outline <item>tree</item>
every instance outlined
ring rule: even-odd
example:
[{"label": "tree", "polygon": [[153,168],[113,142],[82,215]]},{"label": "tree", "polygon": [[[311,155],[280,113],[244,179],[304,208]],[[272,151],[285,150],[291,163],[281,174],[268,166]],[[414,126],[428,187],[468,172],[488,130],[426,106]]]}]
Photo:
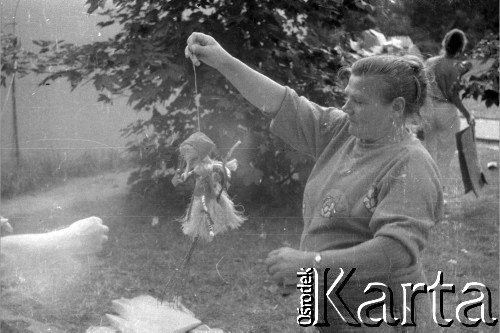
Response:
[{"label": "tree", "polygon": [[[20,45],[18,44],[18,40],[15,34],[5,34],[2,30],[1,37],[2,52],[1,57],[2,68],[0,79],[0,86],[7,87],[7,78],[10,77],[9,92],[12,96],[11,98],[12,104],[13,129],[14,149],[16,162],[16,166],[19,167],[20,163],[20,153],[18,133],[17,115],[16,96],[16,75],[23,75],[24,68],[20,65],[18,60],[20,49]],[[15,21],[12,25],[15,26]]]},{"label": "tree", "polygon": [[7,76],[11,78],[11,81],[9,87],[9,92],[11,92],[13,123],[13,131],[15,150],[16,166],[19,167],[21,158],[20,153],[18,132],[17,115],[16,92],[16,76],[22,76],[27,74],[27,61],[34,55],[21,49],[21,44],[20,44],[16,34],[16,26],[17,10],[19,6],[20,0],[17,0],[13,20],[10,24],[12,25],[12,33],[10,34],[5,33],[2,28],[1,35],[1,44],[2,48],[1,59],[1,65],[0,86],[6,87]]},{"label": "tree", "polygon": [[495,0],[462,1],[454,0],[437,1],[433,0],[402,0],[398,1],[384,0],[374,0],[377,4],[376,22],[381,31],[387,35],[409,35],[422,52],[426,58],[440,53],[442,39],[449,30],[456,28],[463,30],[467,35],[469,43],[463,58],[472,62],[474,66],[471,71],[464,76],[461,85],[464,92],[462,98],[482,99],[487,107],[494,104],[499,105],[498,54],[499,1]]},{"label": "tree", "polygon": [[464,92],[461,98],[468,98],[472,97],[476,100],[481,99],[487,107],[494,105],[499,105],[499,34],[491,32],[482,38],[466,56],[473,64],[472,69],[463,76],[461,83]]},{"label": "tree", "polygon": [[287,148],[269,134],[267,119],[244,100],[222,76],[206,66],[197,67],[195,76],[191,62],[185,59],[184,50],[187,37],[194,31],[204,32],[212,35],[232,54],[254,68],[319,103],[338,106],[343,98],[335,77],[338,69],[349,63],[350,57],[346,51],[346,20],[357,20],[373,8],[362,0],[341,1],[313,0],[306,1],[208,0],[189,1],[183,0],[157,1],[133,0],[114,0],[112,8],[105,9],[105,0],[87,0],[89,14],[99,10],[106,20],[98,24],[102,27],[118,23],[122,28],[121,32],[107,41],[80,46],[60,43],[54,48],[50,61],[59,63],[59,70],[45,78],[44,82],[64,78],[69,80],[73,88],[89,79],[100,93],[98,100],[108,104],[117,96],[127,96],[129,103],[136,111],[151,115],[148,120],[138,120],[123,130],[123,135],[132,138],[128,149],[137,156],[140,167],[129,179],[135,191],[144,194],[159,186],[171,190],[169,178],[177,165],[176,146],[196,129],[197,112],[194,93],[196,76],[201,108],[201,130],[210,136],[220,149],[221,156],[239,139],[243,140],[242,148],[235,154],[241,164],[235,181],[247,186],[242,193],[252,193],[252,189],[258,189],[259,198],[290,198],[289,193],[301,193],[301,183],[307,175],[310,162]]}]

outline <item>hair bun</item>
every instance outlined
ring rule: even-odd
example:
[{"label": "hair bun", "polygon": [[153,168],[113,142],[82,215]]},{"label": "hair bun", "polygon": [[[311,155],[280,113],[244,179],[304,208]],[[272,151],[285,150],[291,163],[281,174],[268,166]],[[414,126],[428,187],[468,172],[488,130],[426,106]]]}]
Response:
[{"label": "hair bun", "polygon": [[423,62],[418,56],[412,55],[407,54],[402,57],[409,65],[415,74],[419,74],[424,68],[424,64]]}]

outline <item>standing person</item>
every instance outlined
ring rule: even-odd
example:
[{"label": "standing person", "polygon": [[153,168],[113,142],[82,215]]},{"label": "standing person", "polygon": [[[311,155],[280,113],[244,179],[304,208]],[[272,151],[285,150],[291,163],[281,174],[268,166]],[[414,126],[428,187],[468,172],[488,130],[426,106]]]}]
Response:
[{"label": "standing person", "polygon": [[453,29],[446,34],[442,41],[442,50],[440,55],[428,59],[425,63],[431,76],[429,93],[430,97],[428,110],[423,113],[424,123],[423,129],[424,141],[424,145],[436,162],[443,178],[448,176],[451,161],[456,150],[456,139],[455,135],[460,129],[460,123],[458,111],[462,113],[470,126],[474,126],[474,119],[470,112],[466,109],[461,100],[459,94],[459,83],[460,77],[469,69],[460,65],[457,59],[464,50],[467,44],[467,40],[464,32],[458,29]]},{"label": "standing person", "polygon": [[[297,94],[293,89],[283,86],[251,68],[229,54],[210,36],[194,32],[188,39],[185,52],[198,66],[201,61],[215,68],[227,78],[248,101],[273,118],[270,129],[296,149],[314,157],[315,165],[306,184],[303,199],[303,212],[304,226],[299,249],[284,247],[271,251],[265,261],[268,272],[277,283],[296,281],[297,271],[302,267],[330,268],[332,272],[356,270],[351,283],[342,289],[342,298],[354,314],[361,303],[371,299],[363,291],[368,282],[383,282],[395,292],[396,312],[400,314],[405,310],[402,306],[401,283],[427,282],[419,259],[431,229],[441,219],[443,198],[437,167],[423,146],[405,127],[405,120],[418,113],[426,97],[426,76],[422,62],[417,57],[376,56],[359,60],[353,65],[349,82],[345,90],[347,101],[341,110],[331,107],[322,107]],[[355,328],[348,326],[330,306],[328,312],[329,327],[317,327],[324,332],[365,332],[366,326]],[[419,332],[432,332],[427,326],[431,321],[429,297],[417,297],[416,315]],[[389,332],[399,329],[383,324],[378,329],[370,327],[369,331]],[[369,314],[373,319],[380,307]]]}]

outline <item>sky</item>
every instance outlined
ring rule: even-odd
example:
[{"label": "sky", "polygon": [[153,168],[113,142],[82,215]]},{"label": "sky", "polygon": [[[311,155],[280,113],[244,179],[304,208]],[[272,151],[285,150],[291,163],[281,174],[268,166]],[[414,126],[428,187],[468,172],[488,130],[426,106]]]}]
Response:
[{"label": "sky", "polygon": [[29,48],[31,45],[30,41],[38,39],[48,39],[52,40],[63,39],[76,44],[80,44],[102,40],[105,40],[117,32],[112,27],[100,29],[95,24],[101,20],[100,15],[94,14],[90,15],[86,13],[87,7],[84,0],[1,0],[2,23],[2,30],[12,32],[12,25],[8,23],[13,22],[16,4],[19,3],[17,14],[17,31],[22,39],[24,47]]},{"label": "sky", "polygon": [[[120,129],[137,119],[137,114],[122,100],[116,100],[113,105],[105,105],[97,101],[97,93],[91,83],[78,88],[71,93],[68,82],[60,80],[45,86],[37,86],[43,77],[31,75],[16,81],[16,97],[21,151],[26,155],[39,149],[72,149],[77,152],[86,149],[99,149],[103,147],[123,148],[126,142],[119,134]],[[95,23],[105,19],[95,14],[91,15],[86,13],[85,0],[19,0],[16,18],[16,32],[20,39],[24,49],[35,49],[32,40],[64,40],[69,43],[82,44],[106,40],[117,32],[115,27],[98,28]],[[12,121],[12,90],[1,87],[1,137],[2,161],[12,155],[13,140]],[[1,18],[1,29],[5,32],[11,33],[17,0],[0,0]]]}]

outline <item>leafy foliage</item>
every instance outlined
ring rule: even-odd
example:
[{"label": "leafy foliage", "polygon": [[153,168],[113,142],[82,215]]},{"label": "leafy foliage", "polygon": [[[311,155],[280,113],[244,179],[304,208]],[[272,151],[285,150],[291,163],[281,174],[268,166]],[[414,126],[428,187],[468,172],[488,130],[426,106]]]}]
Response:
[{"label": "leafy foliage", "polygon": [[402,0],[398,1],[384,0],[373,0],[377,5],[376,21],[378,26],[385,35],[409,35],[421,50],[425,57],[436,55],[440,51],[442,38],[450,29],[459,28],[465,32],[469,41],[467,50],[462,58],[471,62],[473,66],[470,72],[464,75],[461,84],[464,91],[462,98],[482,99],[487,107],[498,103],[498,50],[499,2],[495,0],[463,1],[449,0],[440,1],[428,0]]},{"label": "leafy foliage", "polygon": [[488,108],[494,104],[499,106],[499,34],[491,33],[483,38],[471,51],[467,58],[472,59],[472,69],[462,77],[462,86],[464,90],[463,98],[473,97],[477,101],[481,96],[481,101],[483,101]]},{"label": "leafy foliage", "polygon": [[18,39],[15,35],[2,32],[0,36],[1,40],[1,65],[0,86],[7,87],[7,78],[16,74],[21,77],[28,74],[33,69],[33,62],[36,58],[36,54],[24,50],[21,46]]},{"label": "leafy foliage", "polygon": [[433,0],[401,0],[397,1],[387,0],[374,0],[377,10],[376,19],[377,25],[383,33],[390,36],[397,35],[409,35],[426,57],[439,53],[441,40],[448,31],[454,28],[458,28],[466,32],[471,47],[475,45],[490,32],[498,32],[499,16],[499,2],[495,0],[464,1],[450,0],[437,1]]},{"label": "leafy foliage", "polygon": [[348,20],[357,20],[371,10],[370,5],[361,0],[343,1],[312,0],[306,1],[204,0],[195,1],[175,0],[168,1],[114,0],[112,8],[107,10],[103,0],[88,0],[88,13],[98,10],[106,19],[98,24],[103,27],[118,23],[122,28],[121,32],[107,41],[78,46],[67,44],[52,45],[53,49],[49,63],[58,63],[58,70],[47,77],[43,83],[61,78],[67,78],[74,88],[85,80],[90,80],[100,94],[98,100],[110,104],[116,96],[128,96],[128,102],[137,111],[151,116],[141,118],[123,130],[122,134],[130,138],[129,151],[135,154],[141,167],[129,178],[135,190],[145,195],[160,185],[168,192],[172,191],[168,180],[177,165],[176,146],[197,128],[195,97],[201,98],[201,130],[211,137],[219,148],[221,157],[239,138],[244,142],[235,155],[240,163],[238,174],[234,181],[244,186],[232,186],[243,190],[239,193],[241,199],[250,198],[254,192],[262,201],[274,198],[289,199],[292,193],[299,193],[311,162],[307,158],[289,150],[268,132],[269,120],[245,101],[219,73],[203,65],[195,69],[199,96],[195,96],[195,78],[191,62],[183,57],[186,39],[194,31],[204,32],[212,35],[232,54],[254,68],[319,103],[338,105],[342,102],[341,88],[337,86],[335,75],[339,68],[348,64],[350,57],[344,50],[347,35],[343,28]]}]

